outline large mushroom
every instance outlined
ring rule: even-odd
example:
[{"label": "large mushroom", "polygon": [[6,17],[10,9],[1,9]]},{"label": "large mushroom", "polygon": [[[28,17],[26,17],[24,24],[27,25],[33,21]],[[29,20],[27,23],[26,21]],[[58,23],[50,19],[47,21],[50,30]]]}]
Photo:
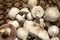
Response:
[{"label": "large mushroom", "polygon": [[14,40],[16,37],[16,29],[12,26],[14,25],[9,24],[5,24],[1,26],[0,29],[0,40]]}]

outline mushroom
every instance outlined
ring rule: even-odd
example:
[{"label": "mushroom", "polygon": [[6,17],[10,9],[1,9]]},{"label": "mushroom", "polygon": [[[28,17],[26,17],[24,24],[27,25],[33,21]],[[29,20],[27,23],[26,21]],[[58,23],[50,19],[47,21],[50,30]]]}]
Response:
[{"label": "mushroom", "polygon": [[42,18],[40,18],[39,22],[40,20],[40,25],[43,29],[45,26],[44,19]]},{"label": "mushroom", "polygon": [[25,29],[30,30],[33,28],[34,28],[34,23],[35,22],[31,21],[26,20],[23,25]]},{"label": "mushroom", "polygon": [[[34,18],[31,16],[31,12],[27,9],[29,8],[23,8],[19,11],[21,12],[26,12],[27,16],[28,21],[29,20],[32,20]],[[22,14],[24,15],[26,13]]]},{"label": "mushroom", "polygon": [[34,19],[33,18],[30,12],[27,14],[27,19],[30,20]]},{"label": "mushroom", "polygon": [[16,32],[17,32],[18,39],[19,38],[23,40],[26,40],[28,36],[28,31],[23,28],[18,28]]},{"label": "mushroom", "polygon": [[12,7],[8,13],[8,15],[11,19],[15,19],[16,16],[20,11],[18,8],[14,7],[13,8]]},{"label": "mushroom", "polygon": [[44,14],[44,11],[42,7],[40,6],[34,6],[31,11],[33,17],[35,18],[39,17],[37,18],[41,18]]},{"label": "mushroom", "polygon": [[19,25],[18,21],[14,20],[15,21],[9,21],[8,24],[10,24],[14,26],[16,28],[20,27],[19,26]]},{"label": "mushroom", "polygon": [[29,31],[27,32],[33,33],[29,35],[32,35],[33,34],[44,40],[50,40],[49,36],[46,30],[43,29],[38,26],[34,26],[34,22],[32,21],[30,21],[26,20],[23,26],[24,26],[25,29]]},{"label": "mushroom", "polygon": [[10,37],[11,29],[9,28],[5,28],[6,35],[7,33]]},{"label": "mushroom", "polygon": [[52,38],[50,39],[52,40],[59,40],[59,37],[54,37]]},{"label": "mushroom", "polygon": [[38,36],[40,39],[45,40],[50,40],[50,38],[47,31],[42,29],[43,30],[40,29]]},{"label": "mushroom", "polygon": [[20,22],[24,22],[25,21],[24,17],[25,19],[25,15],[21,16],[22,15],[17,14],[16,19]]},{"label": "mushroom", "polygon": [[9,24],[5,24],[1,26],[0,29],[0,37],[4,40],[14,40],[16,37],[16,29],[12,26],[14,25]]},{"label": "mushroom", "polygon": [[50,7],[46,9],[45,12],[44,19],[48,21],[55,22],[59,17],[59,11],[57,7]]},{"label": "mushroom", "polygon": [[49,27],[48,32],[51,37],[56,37],[59,33],[59,28],[55,25],[51,25],[53,26]]},{"label": "mushroom", "polygon": [[37,0],[28,0],[28,5],[30,5],[32,7],[37,6]]}]

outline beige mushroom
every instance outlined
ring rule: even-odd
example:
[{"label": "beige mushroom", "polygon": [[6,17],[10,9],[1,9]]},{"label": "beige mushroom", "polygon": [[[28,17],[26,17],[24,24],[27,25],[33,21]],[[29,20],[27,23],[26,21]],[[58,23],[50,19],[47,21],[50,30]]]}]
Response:
[{"label": "beige mushroom", "polygon": [[[44,30],[38,26],[34,26],[34,22],[32,21],[30,21],[26,20],[24,24],[24,27],[27,31],[28,29],[28,32],[32,33],[37,36],[41,39],[46,40],[50,40],[49,36],[46,30]],[[31,33],[31,35],[32,35],[32,34]]]},{"label": "beige mushroom", "polygon": [[28,31],[23,28],[18,28],[16,32],[17,32],[18,39],[19,38],[23,40],[26,40],[28,36]]},{"label": "beige mushroom", "polygon": [[11,19],[15,19],[16,16],[20,11],[18,8],[14,7],[13,8],[12,7],[8,13],[8,15]]},{"label": "beige mushroom", "polygon": [[14,20],[15,21],[9,21],[8,24],[12,24],[16,29],[17,27],[18,29],[19,25],[18,21]]},{"label": "beige mushroom", "polygon": [[59,28],[55,25],[51,25],[53,26],[49,27],[48,32],[51,37],[57,37],[55,36],[59,35]]},{"label": "beige mushroom", "polygon": [[35,18],[39,17],[37,18],[41,18],[44,14],[44,11],[42,7],[40,6],[34,6],[31,11],[33,17]]},{"label": "beige mushroom", "polygon": [[54,22],[58,19],[60,14],[59,15],[59,11],[57,7],[50,7],[46,9],[45,12],[44,19],[48,21]]},{"label": "beige mushroom", "polygon": [[39,22],[40,20],[40,25],[43,29],[45,26],[44,19],[42,18],[40,18]]},{"label": "beige mushroom", "polygon": [[30,20],[34,19],[33,18],[30,12],[27,14],[27,19]]}]

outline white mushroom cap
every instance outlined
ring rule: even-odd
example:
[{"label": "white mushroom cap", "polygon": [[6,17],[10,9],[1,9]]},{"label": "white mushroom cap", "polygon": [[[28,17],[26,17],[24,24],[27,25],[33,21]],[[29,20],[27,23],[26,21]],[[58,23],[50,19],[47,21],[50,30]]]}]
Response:
[{"label": "white mushroom cap", "polygon": [[59,38],[58,37],[55,37],[51,38],[51,40],[59,40]]},{"label": "white mushroom cap", "polygon": [[32,6],[30,7],[37,6],[37,0],[28,0],[28,5]]},{"label": "white mushroom cap", "polygon": [[59,28],[57,26],[53,25],[54,26],[49,27],[48,32],[51,37],[54,37],[58,35],[59,33]]},{"label": "white mushroom cap", "polygon": [[17,29],[16,33],[17,31],[17,36],[21,39],[26,40],[28,36],[28,31],[23,28],[21,28]]},{"label": "white mushroom cap", "polygon": [[23,25],[26,30],[32,30],[30,29],[34,28],[34,23],[35,22],[31,21],[26,20],[24,23],[24,25]]},{"label": "white mushroom cap", "polygon": [[24,17],[20,16],[22,15],[17,14],[16,18],[19,22],[24,21],[25,21]]},{"label": "white mushroom cap", "polygon": [[44,12],[43,8],[40,6],[34,6],[31,11],[32,15],[35,19],[37,17],[41,18],[43,16]]},{"label": "white mushroom cap", "polygon": [[14,20],[16,21],[9,21],[8,24],[12,24],[16,29],[17,27],[18,29],[19,25],[18,21]]},{"label": "white mushroom cap", "polygon": [[46,30],[40,30],[39,34],[38,35],[39,38],[43,40],[50,40],[49,36]]},{"label": "white mushroom cap", "polygon": [[15,17],[20,11],[18,8],[14,7],[13,8],[12,7],[8,13],[8,16],[12,19],[16,18]]},{"label": "white mushroom cap", "polygon": [[30,20],[34,19],[33,18],[30,12],[27,14],[27,19]]},{"label": "white mushroom cap", "polygon": [[59,18],[59,11],[57,7],[50,7],[45,10],[45,15],[44,16],[45,20],[49,21],[54,22]]}]

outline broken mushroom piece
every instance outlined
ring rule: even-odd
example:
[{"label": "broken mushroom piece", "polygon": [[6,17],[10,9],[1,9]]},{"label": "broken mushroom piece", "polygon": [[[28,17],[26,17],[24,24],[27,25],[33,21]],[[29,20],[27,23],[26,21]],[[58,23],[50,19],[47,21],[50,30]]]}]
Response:
[{"label": "broken mushroom piece", "polygon": [[16,21],[9,21],[8,24],[10,24],[14,26],[16,28],[20,27],[19,26],[19,25],[18,21],[14,20]]},{"label": "broken mushroom piece", "polygon": [[32,7],[37,6],[37,0],[28,0],[28,5],[30,5]]},{"label": "broken mushroom piece", "polygon": [[48,32],[51,37],[55,37],[59,35],[59,29],[56,25],[52,25],[54,26],[49,27]]},{"label": "broken mushroom piece", "polygon": [[[13,27],[13,25],[10,24],[5,24],[0,27],[0,36],[3,40],[14,40],[16,38],[16,29]],[[2,31],[4,31],[3,33]],[[2,30],[3,29],[3,30]],[[5,31],[4,30],[5,30]]]},{"label": "broken mushroom piece", "polygon": [[35,18],[39,17],[37,18],[41,18],[42,17],[44,13],[44,9],[40,6],[34,6],[31,11],[33,17]]},{"label": "broken mushroom piece", "polygon": [[50,7],[46,9],[45,12],[44,19],[48,21],[54,22],[58,19],[60,14],[59,15],[59,11],[57,7]]},{"label": "broken mushroom piece", "polygon": [[18,28],[16,32],[17,32],[17,37],[23,40],[27,40],[28,35],[28,31],[23,28]]},{"label": "broken mushroom piece", "polygon": [[52,40],[59,40],[59,37],[54,37],[52,38],[50,39]]},{"label": "broken mushroom piece", "polygon": [[16,16],[20,11],[18,8],[14,7],[13,8],[12,7],[8,13],[8,15],[11,19],[15,19]]}]

